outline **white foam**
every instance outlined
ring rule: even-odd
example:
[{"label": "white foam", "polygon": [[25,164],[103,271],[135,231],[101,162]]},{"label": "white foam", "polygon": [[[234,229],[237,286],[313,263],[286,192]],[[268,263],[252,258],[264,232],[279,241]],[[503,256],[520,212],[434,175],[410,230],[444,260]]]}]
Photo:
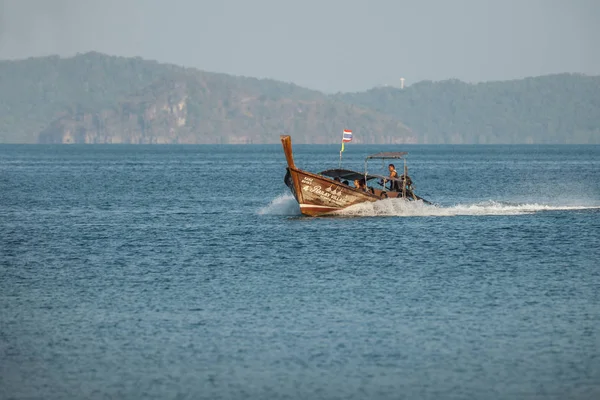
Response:
[{"label": "white foam", "polygon": [[[495,215],[513,215],[530,214],[543,211],[570,210],[600,209],[600,206],[592,205],[553,205],[534,203],[525,203],[521,204],[495,201],[488,201],[469,204],[458,204],[450,206],[429,205],[420,201],[409,201],[401,199],[387,199],[378,201],[361,203],[330,214],[342,216],[390,216],[407,217],[430,216],[440,216],[444,217],[466,215],[476,216]],[[269,204],[258,211],[258,215],[285,215],[294,216],[301,215],[299,206],[292,194],[283,194],[273,199]]]},{"label": "white foam", "polygon": [[405,217],[418,216],[447,216],[470,215],[510,215],[529,214],[542,211],[561,210],[576,210],[600,208],[600,206],[555,206],[535,203],[531,204],[515,204],[492,201],[483,202],[471,204],[459,204],[452,206],[447,206],[429,205],[420,201],[409,201],[401,199],[386,199],[375,202],[358,204],[337,212],[336,215],[353,216],[401,216]]},{"label": "white foam", "polygon": [[258,212],[259,215],[300,215],[300,209],[298,204],[293,195],[289,194],[284,194],[279,196],[272,200],[270,204],[260,209]]}]

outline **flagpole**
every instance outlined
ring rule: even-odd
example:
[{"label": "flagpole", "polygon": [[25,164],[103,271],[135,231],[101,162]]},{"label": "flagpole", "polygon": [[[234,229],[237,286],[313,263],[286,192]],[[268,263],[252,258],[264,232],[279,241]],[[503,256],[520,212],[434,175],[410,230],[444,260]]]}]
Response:
[{"label": "flagpole", "polygon": [[342,146],[340,152],[340,157],[339,162],[338,169],[341,169],[342,159],[342,153],[344,149],[344,131],[342,131]]}]

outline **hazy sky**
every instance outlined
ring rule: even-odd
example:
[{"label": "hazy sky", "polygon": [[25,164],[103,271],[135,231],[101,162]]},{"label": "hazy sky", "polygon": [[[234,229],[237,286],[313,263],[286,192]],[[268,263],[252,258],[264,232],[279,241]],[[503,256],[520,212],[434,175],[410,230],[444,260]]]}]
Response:
[{"label": "hazy sky", "polygon": [[561,72],[577,72],[600,75],[600,0],[412,0],[169,0],[0,0],[0,60],[54,54],[68,56],[92,50],[115,55],[136,56],[212,71],[248,76],[273,78],[328,92],[362,90],[381,84],[398,84],[401,76],[410,84],[424,79],[439,80],[453,78],[469,81],[502,80]]}]

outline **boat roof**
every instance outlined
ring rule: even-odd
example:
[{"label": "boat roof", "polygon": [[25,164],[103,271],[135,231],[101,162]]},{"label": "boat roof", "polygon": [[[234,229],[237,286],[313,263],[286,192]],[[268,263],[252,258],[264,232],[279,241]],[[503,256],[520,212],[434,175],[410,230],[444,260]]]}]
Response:
[{"label": "boat roof", "polygon": [[[340,179],[347,180],[351,181],[359,179],[364,179],[365,175],[364,173],[351,170],[341,169],[329,169],[318,173],[321,175],[333,178],[339,177]],[[373,174],[367,174],[366,177],[367,181],[374,179],[385,179],[388,181],[398,181],[401,179],[396,179],[381,175]]]},{"label": "boat roof", "polygon": [[[340,177],[338,178],[352,181],[357,179],[361,179],[365,178],[365,174],[360,172],[350,170],[342,169],[329,169],[331,170],[326,170],[319,173],[319,174],[332,178]],[[367,175],[367,180],[374,179],[377,177],[373,175]]]},{"label": "boat roof", "polygon": [[378,153],[367,156],[367,159],[398,159],[408,154],[407,152],[381,152],[379,153]]}]

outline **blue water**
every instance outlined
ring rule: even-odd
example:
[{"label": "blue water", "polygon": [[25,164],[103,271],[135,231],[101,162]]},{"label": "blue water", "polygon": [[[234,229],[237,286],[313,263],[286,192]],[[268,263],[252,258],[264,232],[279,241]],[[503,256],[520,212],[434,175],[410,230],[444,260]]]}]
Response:
[{"label": "blue water", "polygon": [[[362,169],[365,155],[383,150],[409,150],[409,172],[420,195],[438,204],[431,206],[394,199],[355,207],[333,218],[303,218],[283,182],[285,162],[280,146],[0,146],[0,399],[599,399],[600,391],[600,146],[408,146],[390,149],[356,145],[347,146],[342,165]],[[296,165],[314,171],[337,166],[339,146],[295,146]],[[381,173],[383,165],[373,161],[368,170]]]}]

